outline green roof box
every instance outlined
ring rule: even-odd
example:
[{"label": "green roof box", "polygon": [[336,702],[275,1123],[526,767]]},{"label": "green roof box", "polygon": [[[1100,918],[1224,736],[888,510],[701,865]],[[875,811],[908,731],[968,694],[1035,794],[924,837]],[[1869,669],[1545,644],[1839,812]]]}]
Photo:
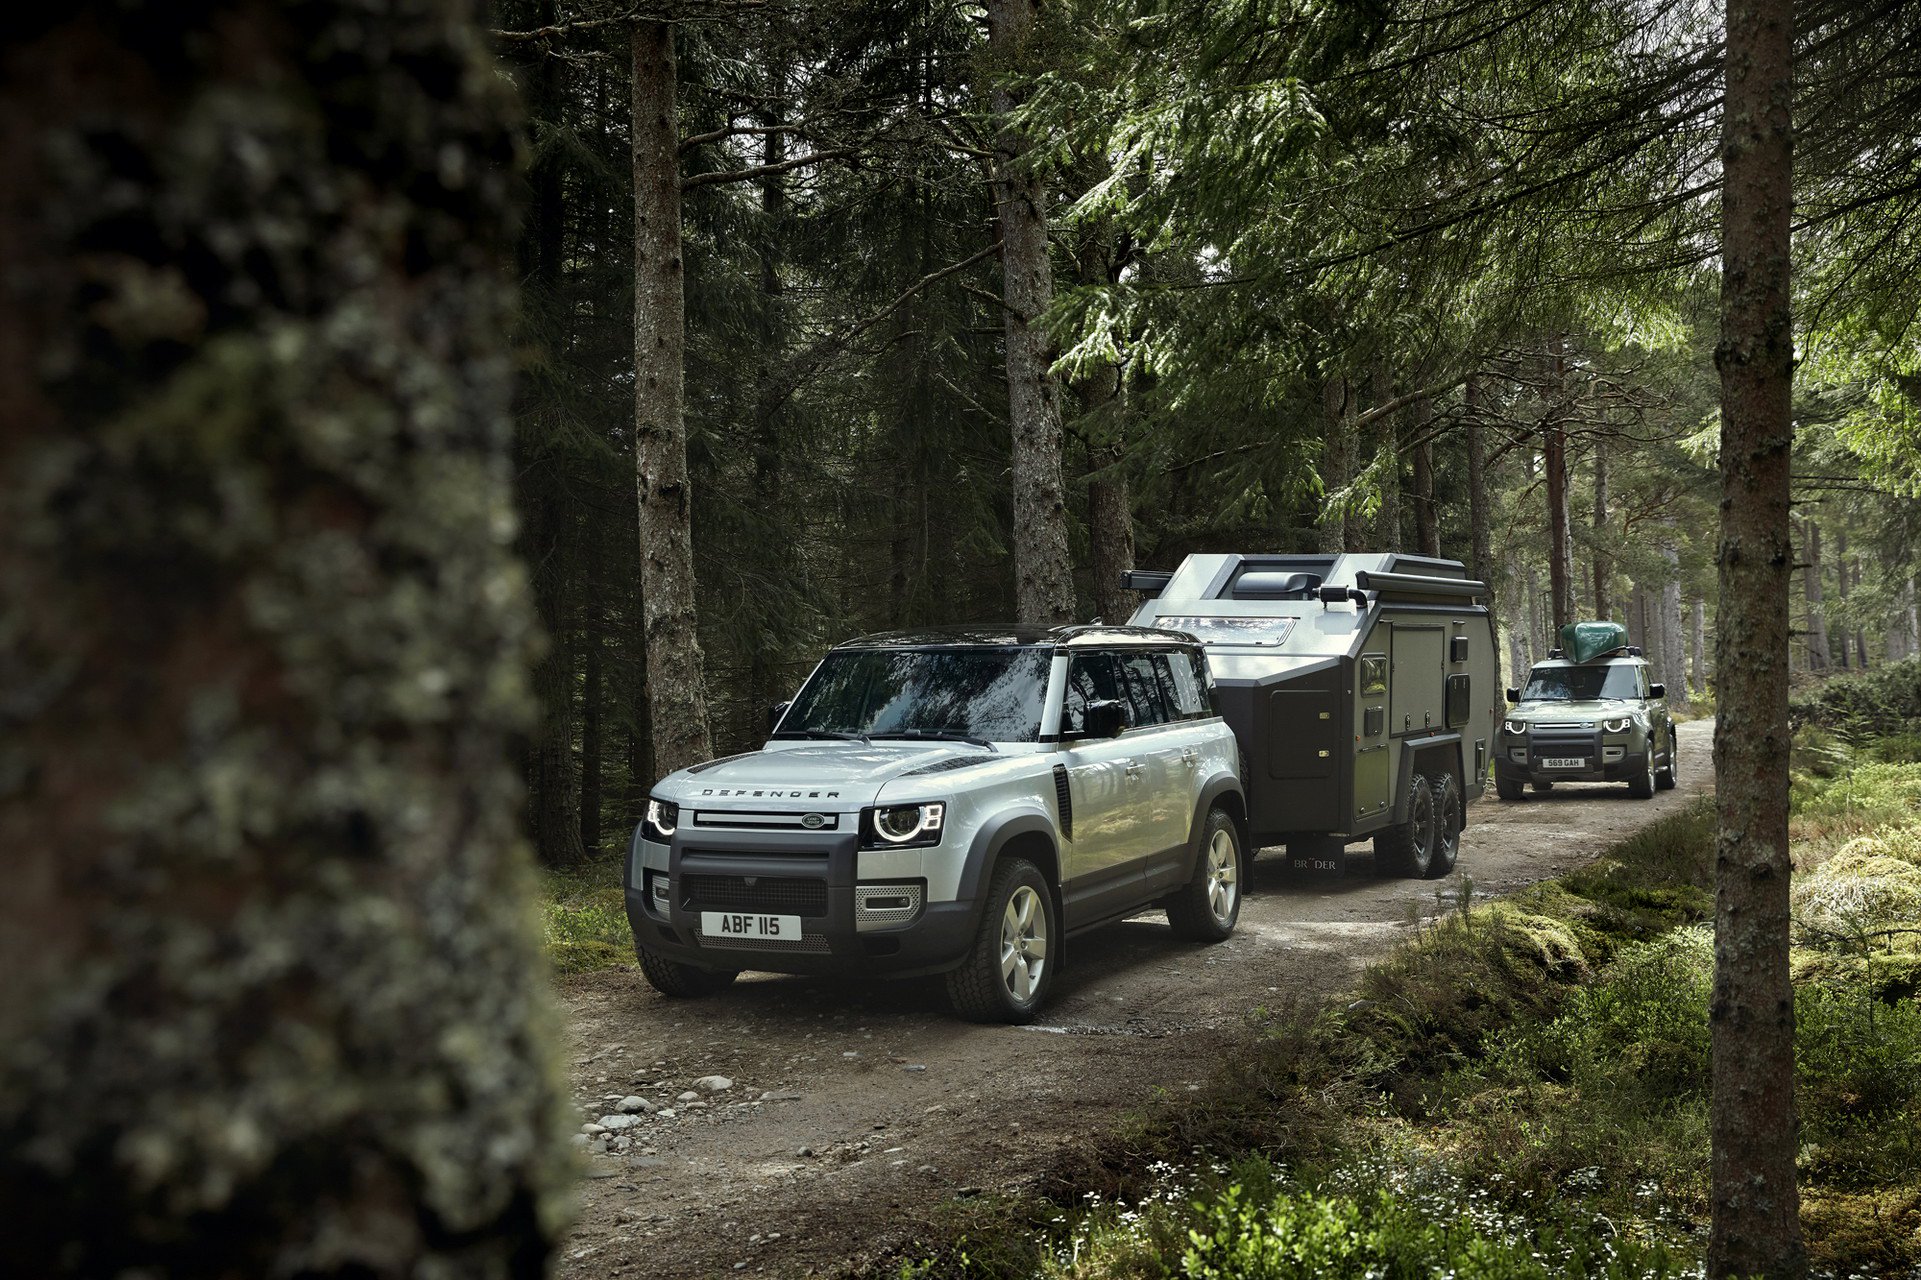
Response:
[{"label": "green roof box", "polygon": [[1574,663],[1585,663],[1625,648],[1629,642],[1626,628],[1618,623],[1603,621],[1585,621],[1568,624],[1561,629],[1561,647],[1565,656]]}]

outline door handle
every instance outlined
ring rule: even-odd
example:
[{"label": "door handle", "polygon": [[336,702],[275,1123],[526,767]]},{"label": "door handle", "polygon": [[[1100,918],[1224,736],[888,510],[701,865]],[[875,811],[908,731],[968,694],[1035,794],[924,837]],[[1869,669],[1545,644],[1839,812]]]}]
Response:
[{"label": "door handle", "polygon": [[1125,772],[1128,777],[1136,777],[1141,773],[1142,767],[1138,761],[1128,760],[1125,764]]},{"label": "door handle", "polygon": [[1192,748],[1187,748],[1182,750],[1182,758],[1185,765],[1191,768],[1196,766],[1198,762],[1198,753]]}]

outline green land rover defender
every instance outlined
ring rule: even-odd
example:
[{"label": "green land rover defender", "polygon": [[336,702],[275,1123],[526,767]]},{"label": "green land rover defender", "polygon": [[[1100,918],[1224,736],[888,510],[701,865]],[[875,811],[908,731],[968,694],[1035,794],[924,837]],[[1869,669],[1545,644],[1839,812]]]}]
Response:
[{"label": "green land rover defender", "polygon": [[1524,687],[1507,689],[1508,710],[1502,724],[1494,765],[1497,794],[1505,801],[1521,800],[1529,783],[1537,791],[1548,791],[1558,782],[1627,782],[1634,797],[1645,798],[1676,785],[1675,735],[1662,684],[1651,682],[1648,664],[1638,648],[1627,646],[1625,629],[1615,623],[1574,623],[1563,629],[1564,648],[1550,651],[1549,660],[1533,665]]}]

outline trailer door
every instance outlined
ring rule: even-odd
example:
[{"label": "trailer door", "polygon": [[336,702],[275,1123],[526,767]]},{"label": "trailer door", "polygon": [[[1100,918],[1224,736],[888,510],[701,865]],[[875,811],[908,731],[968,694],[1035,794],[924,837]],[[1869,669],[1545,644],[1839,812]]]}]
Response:
[{"label": "trailer door", "polygon": [[1392,629],[1392,658],[1389,714],[1390,732],[1396,736],[1406,736],[1441,730],[1446,724],[1444,690],[1445,662],[1445,632],[1441,626],[1396,622]]}]

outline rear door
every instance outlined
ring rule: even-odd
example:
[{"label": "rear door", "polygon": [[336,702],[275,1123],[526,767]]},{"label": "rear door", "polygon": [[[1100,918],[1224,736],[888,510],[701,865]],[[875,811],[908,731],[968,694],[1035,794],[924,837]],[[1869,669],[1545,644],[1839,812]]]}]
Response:
[{"label": "rear door", "polygon": [[1068,778],[1073,818],[1072,835],[1064,847],[1063,892],[1069,928],[1127,909],[1140,894],[1141,862],[1147,851],[1147,790],[1142,784],[1143,767],[1137,762],[1135,730],[1106,739],[1079,738],[1088,702],[1114,699],[1133,712],[1133,702],[1116,654],[1103,651],[1075,651],[1070,655],[1060,729],[1071,745],[1061,754]]},{"label": "rear door", "polygon": [[1186,732],[1173,704],[1166,654],[1142,650],[1123,653],[1120,664],[1135,708],[1135,727],[1123,740],[1132,740],[1135,776],[1143,798],[1143,846],[1138,856],[1145,860],[1185,848],[1192,816],[1192,799],[1182,755]]}]

